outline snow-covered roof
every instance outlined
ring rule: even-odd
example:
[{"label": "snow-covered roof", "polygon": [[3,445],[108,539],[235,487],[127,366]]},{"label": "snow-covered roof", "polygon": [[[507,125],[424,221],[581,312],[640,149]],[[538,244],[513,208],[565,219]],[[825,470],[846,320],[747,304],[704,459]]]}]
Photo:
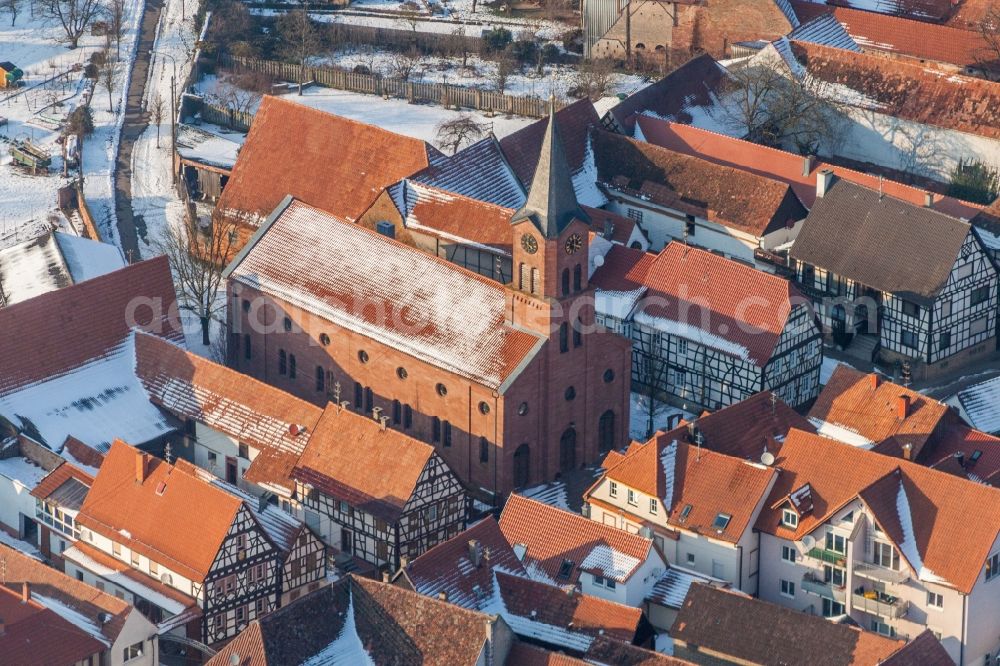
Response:
[{"label": "snow-covered roof", "polygon": [[138,446],[174,430],[159,410],[150,402],[150,398],[135,374],[134,334],[130,334],[127,339],[104,355],[58,375],[20,388],[0,397],[0,414],[32,436],[37,438],[54,451],[60,451],[67,438],[71,436],[104,453],[117,437]]},{"label": "snow-covered roof", "polygon": [[0,476],[5,477],[27,489],[34,489],[49,472],[33,461],[23,457],[11,457],[13,458],[0,459]]},{"label": "snow-covered roof", "polygon": [[[501,285],[357,225],[345,222],[295,200],[279,210],[226,271],[236,283],[273,295],[357,333],[409,355],[502,392],[544,341],[540,337],[505,324],[506,293]],[[317,253],[325,258],[323,262],[313,260]]]},{"label": "snow-covered roof", "polygon": [[814,417],[808,417],[809,421],[817,429],[817,433],[825,437],[831,438],[852,446],[866,449],[870,449],[877,443],[846,426],[833,423]]},{"label": "snow-covered roof", "polygon": [[1000,376],[992,379],[972,385],[958,392],[957,399],[969,421],[976,429],[994,434],[1000,432]]},{"label": "snow-covered roof", "polygon": [[354,606],[353,592],[350,592],[349,603],[344,615],[344,623],[336,639],[327,646],[301,664],[301,666],[336,666],[340,664],[350,664],[358,666],[375,666],[375,663],[358,634]]},{"label": "snow-covered roof", "polygon": [[696,582],[722,584],[728,586],[726,583],[691,570],[676,566],[670,566],[656,582],[647,598],[649,601],[672,608],[679,609],[682,605],[692,584]]},{"label": "snow-covered roof", "polygon": [[236,133],[224,132],[214,133],[201,128],[182,124],[178,126],[176,143],[178,156],[182,159],[225,170],[231,170],[235,164],[239,151],[243,144],[244,135]]},{"label": "snow-covered roof", "polygon": [[432,156],[430,166],[414,174],[410,179],[415,182],[507,208],[517,209],[524,204],[526,197],[524,189],[505,158],[495,137],[489,136],[449,156]]},{"label": "snow-covered roof", "polygon": [[805,23],[800,25],[787,35],[789,39],[820,44],[850,51],[861,52],[861,49],[839,21],[832,14],[828,13],[820,15]]}]

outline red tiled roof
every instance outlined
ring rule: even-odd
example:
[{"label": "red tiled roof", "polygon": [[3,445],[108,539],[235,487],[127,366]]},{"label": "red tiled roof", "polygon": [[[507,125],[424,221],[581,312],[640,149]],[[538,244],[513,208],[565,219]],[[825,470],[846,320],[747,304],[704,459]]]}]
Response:
[{"label": "red tiled roof", "polygon": [[737,169],[645,142],[595,129],[591,136],[599,180],[611,190],[629,194],[756,236],[762,236],[806,217],[807,211],[787,183],[776,179]]},{"label": "red tiled roof", "polygon": [[32,496],[40,499],[44,499],[70,479],[74,479],[87,486],[91,486],[94,480],[93,476],[70,463],[64,462],[53,470],[36,486],[29,492]]},{"label": "red tiled roof", "polygon": [[[268,454],[258,465],[259,454],[250,467],[253,482],[288,484],[291,469],[323,412],[319,407],[236,371],[203,358],[169,342],[148,335],[140,334],[135,337],[136,373],[149,394],[152,402],[180,419],[193,419]],[[299,427],[293,435],[293,425]]]},{"label": "red tiled roof", "polygon": [[880,666],[912,666],[916,664],[923,666],[951,666],[955,663],[939,640],[935,637],[931,629],[925,629],[918,636],[908,642],[887,658],[880,662]]},{"label": "red tiled roof", "polygon": [[466,197],[422,184],[406,182],[401,184],[408,212],[404,210],[406,227],[419,229],[426,228],[447,238],[460,239],[509,251],[512,241],[511,220],[514,210]]},{"label": "red tiled roof", "polygon": [[185,613],[190,609],[198,608],[196,598],[181,592],[177,589],[167,585],[156,578],[145,574],[127,563],[112,556],[82,541],[76,541],[71,548],[100,566],[111,570],[173,601],[186,607]]},{"label": "red tiled roof", "polygon": [[987,46],[980,33],[973,30],[930,23],[892,15],[843,7],[833,7],[804,0],[790,0],[801,21],[806,21],[820,14],[831,13],[864,51],[882,51],[914,58],[952,64],[962,67],[973,66],[984,57],[983,49]]},{"label": "red tiled roof", "polygon": [[[848,429],[877,444],[890,439],[898,448],[910,444],[912,459],[918,459],[923,449],[934,436],[939,426],[959,423],[959,419],[951,413],[947,406],[922,394],[876,376],[858,371],[845,365],[838,365],[809,412],[809,417]],[[900,396],[905,396],[909,402],[906,418],[900,419]],[[877,385],[873,389],[873,378]]]},{"label": "red tiled roof", "polygon": [[[696,531],[724,541],[737,542],[749,527],[758,506],[766,495],[776,475],[774,469],[693,445],[686,441],[688,430],[685,425],[668,432],[658,433],[645,444],[630,448],[623,460],[605,472],[606,478],[661,500],[666,509],[668,523],[682,529]],[[726,528],[720,532],[712,525],[721,513],[731,516]],[[668,485],[665,469],[671,464],[672,484]],[[686,506],[690,506],[688,516],[681,518]]]},{"label": "red tiled roof", "polygon": [[[713,162],[788,183],[804,205],[810,209],[816,201],[816,183],[818,172],[829,168],[839,177],[870,189],[881,189],[885,194],[923,207],[928,191],[814,159],[807,175],[803,175],[805,158],[796,154],[738,139],[688,125],[643,116],[636,119],[646,140],[653,144]],[[977,214],[983,206],[931,192],[934,209],[952,216],[970,218]]]},{"label": "red tiled roof", "polygon": [[551,651],[529,644],[518,641],[512,646],[507,658],[507,664],[522,666],[586,666],[588,662],[560,653]]},{"label": "red tiled roof", "polygon": [[[44,380],[65,372],[106,354],[125,339],[133,324],[160,336],[180,342],[184,339],[176,307],[176,297],[167,258],[161,256],[0,309],[0,328],[4,333],[4,342],[0,346],[0,395],[28,384]],[[130,310],[130,305],[137,301],[153,304],[150,308],[144,305]],[[154,319],[152,307],[156,307],[158,316]]]},{"label": "red tiled roof", "polygon": [[[77,523],[136,551],[192,580],[200,582],[205,578],[242,504],[238,498],[156,458],[141,452],[117,440],[112,446],[78,514]],[[137,456],[145,458],[147,472],[143,483],[137,483]]]},{"label": "red tiled roof", "polygon": [[[631,571],[627,572],[626,579],[653,553],[652,540],[592,521],[580,515],[568,512],[516,494],[510,496],[501,514],[499,522],[500,528],[508,542],[513,546],[524,545],[526,550],[522,563],[530,562],[536,565],[553,580],[575,583],[579,576],[581,563],[589,556],[596,546],[604,545],[638,560],[639,564]],[[564,560],[571,560],[574,564],[569,578],[559,578],[558,574]]]},{"label": "red tiled roof", "polygon": [[[889,534],[902,534],[901,527],[890,524],[886,516],[899,521],[897,493],[902,486],[907,496],[916,550],[923,568],[961,592],[969,594],[982,575],[983,566],[1000,531],[1000,490],[910,462],[840,443],[820,436],[792,430],[782,447],[775,465],[782,470],[756,523],[756,529],[789,540],[799,540],[819,527],[834,514],[856,498],[866,501]],[[781,524],[782,499],[808,482],[814,507],[801,515],[796,530]],[[962,543],[961,550],[954,547],[955,543]],[[969,507],[978,507],[978,511],[969,511]]]},{"label": "red tiled roof", "polygon": [[618,666],[694,666],[695,662],[685,660],[636,646],[627,644],[600,636],[598,636],[592,643],[585,656],[588,663],[611,664]]},{"label": "red tiled roof", "polygon": [[54,666],[72,666],[77,663],[89,661],[92,656],[99,655],[105,650],[105,644],[39,602],[33,600],[25,604],[21,602],[21,595],[0,586],[0,615],[4,622],[4,632],[0,634],[0,654],[6,664],[44,664]]},{"label": "red tiled roof", "polygon": [[330,403],[323,413],[292,473],[293,478],[339,500],[345,501],[353,507],[393,522],[398,519],[412,496],[423,471],[434,454],[434,448],[396,429],[384,428],[376,420]]},{"label": "red tiled roof", "polygon": [[610,292],[624,292],[646,287],[646,293],[635,309],[647,316],[679,322],[729,342],[734,346],[719,345],[721,351],[743,357],[762,367],[766,364],[779,340],[796,299],[802,299],[795,287],[786,279],[675,241],[654,256],[639,250],[617,246],[608,251],[604,265],[594,272],[590,282],[599,289]]},{"label": "red tiled roof", "polygon": [[[918,459],[919,463],[973,480],[987,483],[994,486],[1000,486],[1000,438],[957,423],[941,429],[937,434],[932,445],[923,451]],[[977,459],[973,460],[974,454],[979,451]]]},{"label": "red tiled roof", "polygon": [[792,50],[797,60],[804,65],[809,74],[820,80],[849,87],[878,104],[878,111],[911,121],[945,128],[993,139],[1000,139],[1000,83],[927,69],[921,65],[802,42],[792,42]]},{"label": "red tiled roof", "polygon": [[[344,221],[295,200],[288,205],[229,268],[231,280],[261,290],[372,339],[418,359],[493,388],[500,388],[541,344],[541,338],[506,324],[506,291],[494,281],[355,224]],[[318,255],[324,256],[321,263],[313,259]]]},{"label": "red tiled roof", "polygon": [[357,219],[385,187],[429,165],[430,157],[438,151],[422,141],[393,133],[377,127],[314,109],[294,102],[268,96],[263,99],[252,126],[216,208],[221,214],[233,213],[255,227],[289,194],[315,207],[348,219]]},{"label": "red tiled roof", "polygon": [[74,437],[69,436],[64,443],[63,448],[63,456],[69,456],[79,464],[94,468],[99,468],[104,461],[104,455],[93,448],[87,445]]},{"label": "red tiled roof", "polygon": [[[568,165],[572,171],[577,171],[583,165],[586,149],[588,128],[599,125],[600,120],[590,99],[584,98],[565,107],[556,112],[556,118]],[[500,139],[500,147],[514,172],[525,187],[530,185],[537,165],[543,140],[548,124],[548,118],[546,117]]]}]

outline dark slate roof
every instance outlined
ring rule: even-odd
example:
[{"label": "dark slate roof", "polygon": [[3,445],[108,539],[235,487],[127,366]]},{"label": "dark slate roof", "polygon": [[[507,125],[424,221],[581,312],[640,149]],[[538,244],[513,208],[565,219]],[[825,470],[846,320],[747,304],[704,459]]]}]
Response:
[{"label": "dark slate roof", "polygon": [[601,120],[605,127],[631,136],[635,115],[644,113],[680,122],[690,122],[691,116],[685,110],[692,106],[707,106],[711,104],[710,95],[721,87],[726,77],[726,71],[707,53],[689,61],[665,77],[630,96],[612,108]]},{"label": "dark slate roof", "polygon": [[[589,99],[585,98],[556,111],[556,118],[567,161],[572,172],[576,172],[584,165],[589,127],[600,124],[597,113]],[[523,185],[528,188],[533,179],[541,148],[548,125],[548,118],[543,118],[499,140],[502,151],[508,162]]]},{"label": "dark slate roof", "polygon": [[807,22],[800,25],[787,35],[788,39],[818,44],[860,53],[862,50],[839,21],[830,13],[824,13]]},{"label": "dark slate roof", "polygon": [[505,157],[496,138],[491,135],[459,151],[451,156],[444,156],[433,159],[430,166],[415,174],[408,180],[508,208],[517,208],[524,204],[526,195],[520,181]]},{"label": "dark slate roof", "polygon": [[874,288],[922,303],[932,301],[946,282],[971,227],[968,223],[928,208],[914,205],[836,178],[825,196],[816,200],[791,250],[791,256],[797,260],[826,269]]},{"label": "dark slate roof", "polygon": [[589,223],[589,218],[580,207],[577,201],[570,168],[563,147],[556,117],[552,106],[538,161],[536,166],[526,202],[511,218],[512,225],[525,220],[530,220],[546,238],[556,239],[574,218]]}]

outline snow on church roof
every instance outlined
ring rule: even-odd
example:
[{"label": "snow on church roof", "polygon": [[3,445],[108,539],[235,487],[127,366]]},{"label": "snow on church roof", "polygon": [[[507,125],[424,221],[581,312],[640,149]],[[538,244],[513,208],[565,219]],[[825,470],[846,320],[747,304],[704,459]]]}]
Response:
[{"label": "snow on church roof", "polygon": [[501,285],[383,236],[293,200],[278,210],[226,271],[237,283],[269,293],[383,344],[494,389],[504,390],[524,361],[540,347],[541,338],[505,324],[506,293]]}]

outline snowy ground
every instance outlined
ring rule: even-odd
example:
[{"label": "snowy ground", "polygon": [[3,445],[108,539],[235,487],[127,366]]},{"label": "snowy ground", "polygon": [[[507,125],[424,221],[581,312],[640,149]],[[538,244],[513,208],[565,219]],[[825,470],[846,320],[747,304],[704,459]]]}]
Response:
[{"label": "snowy ground", "polygon": [[[631,396],[630,425],[630,438],[639,441],[646,441],[649,436],[648,428],[649,424],[650,401],[649,396],[633,392]],[[672,419],[676,425],[676,419],[678,415],[685,420],[690,421],[695,419],[696,415],[660,401],[656,401],[653,413],[653,431],[666,430]]]},{"label": "snowy ground", "polygon": [[[465,69],[460,58],[428,57],[421,58],[411,74],[411,80],[416,82],[439,83],[448,83],[492,91],[496,89],[494,78],[496,63],[473,56],[468,57]],[[569,91],[578,85],[578,75],[575,66],[555,64],[545,66],[539,75],[535,67],[525,67],[519,72],[511,74],[504,91],[511,95],[548,97],[553,92],[561,99],[570,98]],[[389,51],[358,47],[341,50],[326,56],[313,58],[315,65],[330,65],[350,69],[360,65],[385,76],[396,76],[393,63],[399,56]],[[620,93],[630,94],[648,84],[648,80],[642,76],[623,74],[613,74],[608,95]]]},{"label": "snowy ground", "polygon": [[[13,62],[25,72],[24,87],[0,93],[0,113],[8,122],[0,128],[0,247],[8,246],[63,223],[57,213],[56,190],[68,181],[60,175],[63,164],[57,142],[61,122],[70,111],[89,100],[91,95],[90,83],[83,78],[83,67],[94,52],[103,48],[104,38],[86,35],[81,39],[79,48],[71,50],[58,41],[62,32],[54,20],[31,16],[26,6],[12,27],[6,15],[0,23],[0,57]],[[122,41],[121,60],[115,67],[115,90],[110,101],[106,90],[100,85],[94,93],[91,107],[96,131],[84,143],[85,194],[94,216],[108,240],[115,240],[113,192],[111,174],[119,131],[126,79],[129,71],[141,8],[139,0],[126,3],[126,33]],[[7,143],[11,139],[29,140],[53,156],[50,175],[31,175],[13,166]]]}]

